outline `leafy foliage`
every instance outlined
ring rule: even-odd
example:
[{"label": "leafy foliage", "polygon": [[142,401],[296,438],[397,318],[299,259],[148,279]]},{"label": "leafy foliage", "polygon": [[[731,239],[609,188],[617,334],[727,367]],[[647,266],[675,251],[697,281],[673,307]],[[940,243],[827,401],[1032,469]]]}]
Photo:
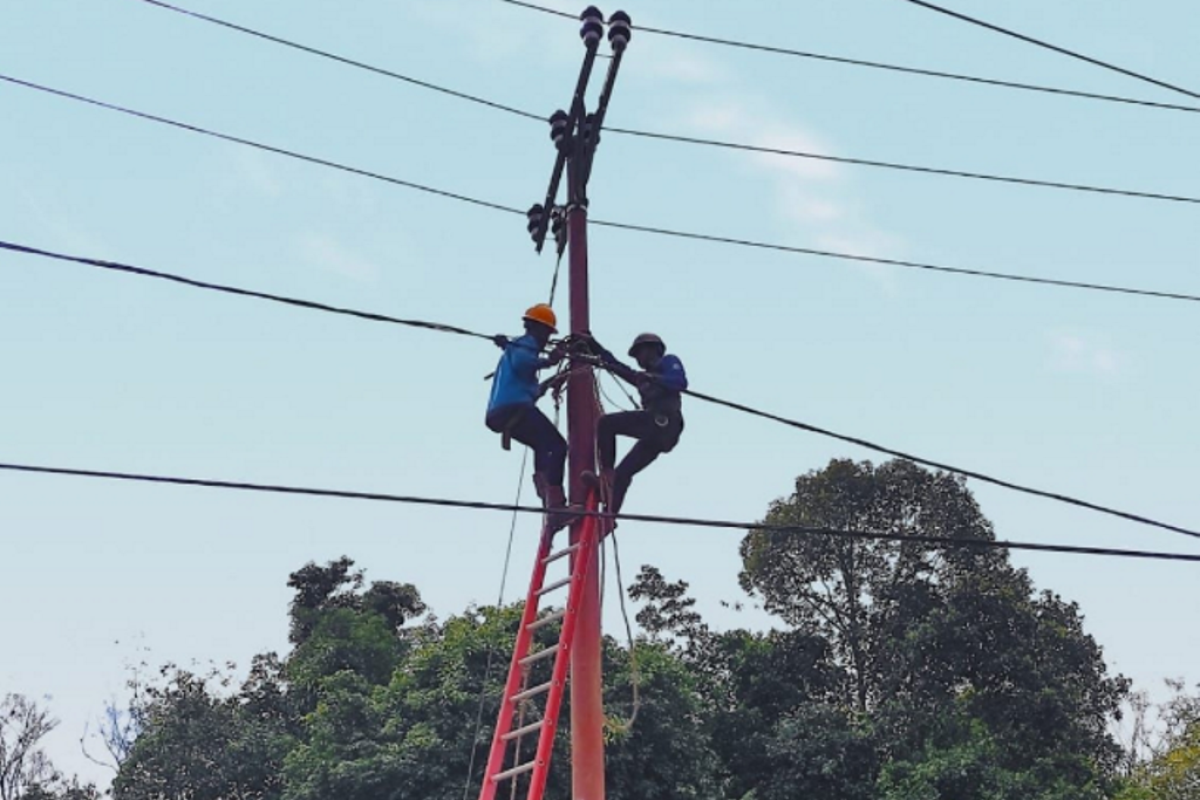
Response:
[{"label": "leafy foliage", "polygon": [[[1116,796],[1120,752],[1106,727],[1129,688],[1125,679],[1108,675],[1098,644],[1085,632],[1079,608],[1050,592],[1038,592],[1002,551],[972,547],[934,548],[920,542],[833,539],[751,531],[742,542],[742,585],[784,624],[778,631],[712,630],[684,583],[645,566],[630,589],[643,633],[633,649],[605,640],[608,796],[613,800],[792,800],[1092,800]],[[114,785],[116,800],[255,798],[266,800],[456,800],[479,785],[521,607],[471,608],[440,623],[428,617],[418,590],[410,584],[368,581],[348,557],[324,565],[308,564],[291,575],[290,654],[257,658],[242,686],[169,668],[138,710],[137,739]],[[770,505],[767,522],[990,540],[995,534],[962,480],[898,460],[881,465],[834,460],[826,469],[797,478],[793,494]],[[1200,751],[1199,726],[1181,725],[1179,736],[1123,795],[1191,779]],[[547,797],[571,795],[566,725],[559,730]],[[535,633],[544,645],[556,640],[558,629],[550,624]]]}]

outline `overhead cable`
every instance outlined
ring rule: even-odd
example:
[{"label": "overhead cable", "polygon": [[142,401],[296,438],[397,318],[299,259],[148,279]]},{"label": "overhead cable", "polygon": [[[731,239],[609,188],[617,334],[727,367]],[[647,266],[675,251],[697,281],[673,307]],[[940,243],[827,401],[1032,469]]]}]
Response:
[{"label": "overhead cable", "polygon": [[[572,513],[606,519],[652,523],[656,524],[817,536],[849,540],[895,541],[928,545],[934,547],[961,547],[983,549],[998,549],[1190,562],[1200,563],[1200,554],[1194,554],[1014,541],[875,531],[848,530],[806,526],[765,524],[699,518],[638,514],[580,511]],[[0,462],[0,470],[19,473],[76,477],[274,494],[420,505],[513,513],[543,514],[545,510],[539,507],[383,493],[327,489],[284,485],[69,468]]]},{"label": "overhead cable", "polygon": [[[751,248],[890,266],[966,276],[1184,301],[1200,302],[1200,295],[1134,288],[1116,285],[1064,280],[931,264],[786,245],[761,241],[676,230],[667,228],[612,221],[591,220],[592,224],[616,229]],[[515,207],[436,188],[286,149],[176,121],[0,74],[2,81],[166,125],[314,164],[506,213],[525,216],[525,212]]]},{"label": "overhead cable", "polygon": [[1141,515],[1123,511],[1059,493],[1039,489],[990,476],[985,474],[917,456],[856,437],[838,433],[807,423],[774,414],[692,390],[684,390],[685,394],[703,401],[726,407],[806,431],[862,447],[929,467],[956,474],[1018,492],[1049,499],[1146,525],[1194,537],[1200,538],[1200,531],[1160,521]]},{"label": "overhead cable", "polygon": [[543,116],[463,92],[452,89],[320,49],[267,33],[212,16],[157,0],[139,0],[142,2],[236,31],[293,49],[368,71],[443,94],[517,115],[544,122]]},{"label": "overhead cable", "polygon": [[[666,142],[703,146],[912,173],[1087,193],[1092,193],[1140,199],[1200,204],[1200,197],[1092,185],[903,163],[883,160],[836,156],[817,152],[765,146],[749,143],[609,126],[605,126],[605,132]],[[386,69],[224,20],[178,7],[158,0],[140,1],[310,54],[391,78],[426,89],[524,118],[544,123],[546,117],[519,108]]]},{"label": "overhead cable", "polygon": [[714,139],[621,128],[609,126],[605,131],[644,138],[765,154],[923,174],[1080,192],[1184,203],[1200,204],[1200,197],[1159,193],[1039,179],[994,174],[876,160],[836,156],[815,152],[765,146]]},{"label": "overhead cable", "polygon": [[[278,295],[196,280],[173,274],[105,260],[72,256],[0,240],[0,249],[31,255],[72,262],[127,274],[164,280],[192,287],[359,318],[490,340],[490,336],[454,326],[431,322],[403,319]],[[840,434],[806,423],[784,417],[692,390],[684,390],[689,396],[873,450],[1024,493],[1051,499],[1140,523],[1198,537],[1200,532],[1162,522],[1053,492],[1037,489],[917,456],[870,442],[856,437]]]},{"label": "overhead cable", "polygon": [[883,265],[948,274],[1113,293],[1195,302],[1200,301],[1200,295],[1133,288],[1116,285],[1074,281],[939,265],[929,263],[869,256],[773,243],[756,240],[699,233],[659,227],[593,219],[589,219],[589,224],[623,230],[750,248]]},{"label": "overhead cable", "polygon": [[225,141],[242,145],[353,174],[475,205],[524,216],[525,212],[517,208],[487,201],[362,169],[325,159],[303,154],[295,151],[220,132],[80,95],[9,76],[0,74],[0,80],[16,85],[169,126]]},{"label": "overhead cable", "polygon": [[904,1],[971,24],[1026,42],[1123,75],[1200,100],[1200,94],[1178,86],[1079,52],[1012,30],[924,0],[904,0]]},{"label": "overhead cable", "polygon": [[[1092,100],[1200,114],[1200,107],[1158,102],[1124,96],[1119,96],[962,74],[824,54],[765,44],[723,38],[639,25],[637,29],[639,33],[648,33],[704,43],[780,55],[893,72],[917,76],[951,80],[996,87]],[[575,20],[575,15],[522,0],[500,0],[510,5]]]},{"label": "overhead cable", "polygon": [[[178,275],[105,260],[73,256],[0,240],[0,249],[71,262],[127,274],[164,280],[192,287],[359,318],[371,321],[384,322],[489,340],[490,336],[454,326],[431,322],[403,319],[379,314],[332,306],[326,304],[187,278]],[[723,406],[880,452],[1024,493],[1051,499],[1147,525],[1199,537],[1200,532],[1060,494],[1026,486],[917,456],[870,442],[856,437],[836,433],[811,424],[791,419],[692,390],[684,390],[688,395],[707,402]]]},{"label": "overhead cable", "polygon": [[490,336],[455,326],[417,320],[404,319],[387,315],[334,306],[322,303],[199,280],[179,275],[106,260],[75,256],[0,240],[0,249],[30,255],[71,262],[117,272],[163,280],[201,289],[264,300],[287,305],[374,321],[425,329],[440,332],[491,340]]}]

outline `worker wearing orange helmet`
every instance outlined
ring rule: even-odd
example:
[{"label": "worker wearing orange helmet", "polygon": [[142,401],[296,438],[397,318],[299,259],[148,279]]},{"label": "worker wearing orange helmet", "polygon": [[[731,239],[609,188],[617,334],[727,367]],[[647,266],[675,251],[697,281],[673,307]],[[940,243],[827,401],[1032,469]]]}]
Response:
[{"label": "worker wearing orange helmet", "polygon": [[[600,483],[607,496],[607,510],[611,513],[618,513],[634,476],[652,463],[661,455],[674,449],[685,427],[681,410],[681,392],[687,389],[688,383],[684,366],[678,357],[668,354],[663,340],[655,333],[644,333],[636,337],[628,353],[638,364],[640,371],[622,363],[609,351],[592,341],[592,348],[606,368],[639,390],[643,410],[606,414],[599,420],[597,436]],[[616,467],[616,436],[632,437],[637,441]]]},{"label": "worker wearing orange helmet", "polygon": [[504,352],[495,371],[486,417],[488,428],[520,442],[531,448],[534,455],[534,485],[548,513],[546,526],[555,531],[570,522],[563,485],[567,444],[555,426],[535,405],[545,388],[538,380],[538,371],[558,364],[564,355],[558,346],[542,357],[551,336],[557,332],[555,313],[547,304],[538,304],[528,309],[523,317],[525,334],[515,340],[499,334],[493,340]]}]

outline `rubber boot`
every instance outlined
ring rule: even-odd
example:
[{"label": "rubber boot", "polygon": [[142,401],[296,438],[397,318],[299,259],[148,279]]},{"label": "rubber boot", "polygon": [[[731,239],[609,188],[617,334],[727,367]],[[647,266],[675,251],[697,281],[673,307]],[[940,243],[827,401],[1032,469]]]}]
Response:
[{"label": "rubber boot", "polygon": [[543,505],[546,510],[546,529],[550,532],[555,532],[569,525],[577,518],[578,514],[571,511],[567,505],[565,493],[562,486],[546,486],[543,498]]},{"label": "rubber boot", "polygon": [[[586,486],[596,489],[605,511],[611,512],[611,503],[614,475],[612,470],[601,470],[599,475],[591,471],[584,471],[581,476]],[[610,530],[616,528],[616,520],[609,519],[604,522]]]}]

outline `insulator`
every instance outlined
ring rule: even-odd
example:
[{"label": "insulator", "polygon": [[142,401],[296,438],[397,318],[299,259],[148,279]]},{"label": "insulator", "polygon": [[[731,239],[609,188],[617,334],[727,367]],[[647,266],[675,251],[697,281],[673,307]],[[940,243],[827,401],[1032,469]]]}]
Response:
[{"label": "insulator", "polygon": [[581,130],[582,138],[592,146],[599,142],[600,128],[596,113],[587,113],[581,125]]},{"label": "insulator", "polygon": [[561,144],[567,133],[567,129],[569,121],[569,116],[566,111],[558,110],[551,116],[549,121],[551,127],[550,138],[557,144]]},{"label": "insulator", "polygon": [[621,10],[613,14],[610,19],[608,37],[614,52],[621,52],[626,48],[632,36],[632,24],[630,16]]},{"label": "insulator", "polygon": [[599,42],[603,35],[603,25],[601,21],[594,19],[586,19],[581,27],[580,35],[583,40],[586,47],[595,47]]},{"label": "insulator", "polygon": [[538,203],[533,205],[527,212],[527,229],[531,236],[535,241],[545,222],[545,210],[542,204]]}]

